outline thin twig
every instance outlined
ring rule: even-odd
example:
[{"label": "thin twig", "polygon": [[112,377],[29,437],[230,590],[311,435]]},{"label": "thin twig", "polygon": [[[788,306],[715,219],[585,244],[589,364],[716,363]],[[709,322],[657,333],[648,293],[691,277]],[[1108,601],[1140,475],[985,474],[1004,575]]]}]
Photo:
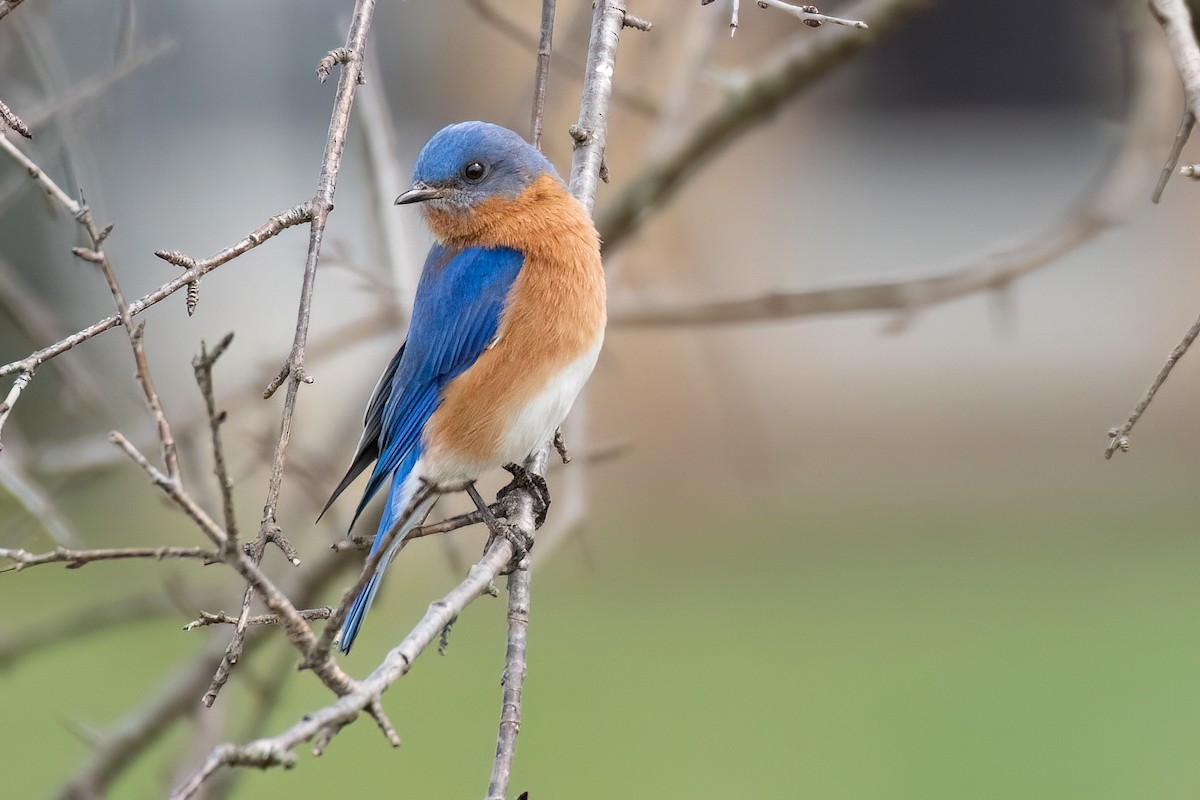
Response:
[{"label": "thin twig", "polygon": [[[1165,162],[1151,197],[1153,203],[1159,203],[1169,179],[1174,173],[1183,149],[1192,131],[1195,121],[1195,117],[1191,111],[1185,108],[1171,149]],[[1187,173],[1181,170],[1181,174],[1187,175]]]},{"label": "thin twig", "polygon": [[[0,122],[16,131],[25,138],[32,138],[32,133],[26,122],[17,115],[2,101],[0,101]],[[0,137],[4,134],[0,131]]]},{"label": "thin twig", "polygon": [[[6,397],[0,404],[0,433],[12,410],[21,395],[33,378],[33,371],[21,371],[13,383]],[[0,452],[4,445],[0,444]]]},{"label": "thin twig", "polygon": [[1191,12],[1185,0],[1150,0],[1149,6],[1153,15],[1163,28],[1168,47],[1182,81],[1186,102],[1182,119],[1166,163],[1152,196],[1153,202],[1158,203],[1192,129],[1196,117],[1200,112],[1200,51],[1193,28]]},{"label": "thin twig", "polygon": [[[513,22],[492,7],[488,0],[467,0],[467,5],[473,9],[481,18],[510,39],[528,50],[538,51],[540,43],[539,38],[532,35],[523,27]],[[657,104],[639,93],[620,87],[613,87],[613,100],[629,110],[643,117],[654,118],[658,116],[659,109]],[[562,65],[576,72],[584,68],[584,63],[569,53],[557,52],[552,55]],[[561,76],[567,73],[560,69],[554,73]]]},{"label": "thin twig", "polygon": [[[344,47],[331,51],[322,61],[317,70],[323,81],[336,63],[342,65],[316,192],[311,203],[310,235],[301,287],[296,327],[291,351],[277,378],[271,382],[265,394],[269,396],[286,381],[287,385],[281,417],[280,431],[272,459],[266,499],[257,536],[249,546],[248,562],[257,569],[268,543],[274,543],[295,567],[301,563],[298,555],[286,538],[278,522],[278,509],[286,458],[300,384],[313,382],[305,370],[305,357],[315,282],[326,225],[333,203],[355,95],[363,77],[363,61],[375,0],[357,0]],[[255,587],[249,584],[243,596],[241,622],[236,627],[224,658],[205,698],[206,705],[212,703],[240,654]],[[297,617],[296,622],[303,626],[303,636],[293,639],[309,664],[340,695],[348,687],[344,674],[327,654],[314,659],[313,650],[316,641],[307,625]],[[330,677],[336,677],[336,686],[328,681]],[[290,630],[296,626],[292,623],[284,627]]]},{"label": "thin twig", "polygon": [[380,541],[379,546],[365,561],[357,581],[345,593],[335,612],[331,615],[319,638],[309,653],[309,663],[319,663],[329,660],[333,643],[341,628],[352,605],[363,591],[390,549],[393,542],[405,523],[435,494],[441,494],[440,490],[426,483],[422,483],[409,503],[408,507],[395,521]]},{"label": "thin twig", "polygon": [[1151,384],[1138,402],[1130,416],[1122,426],[1109,430],[1110,441],[1105,451],[1105,458],[1110,459],[1117,450],[1128,452],[1130,445],[1128,435],[1147,408],[1177,363],[1185,354],[1200,333],[1200,318],[1197,318],[1178,345],[1171,351],[1162,367]]},{"label": "thin twig", "polygon": [[[1136,32],[1126,31],[1122,37],[1129,66],[1130,106],[1123,136],[1114,155],[1100,160],[1100,171],[1082,191],[1077,201],[1057,221],[1029,236],[1025,241],[942,271],[896,280],[871,281],[793,292],[776,292],[754,297],[708,302],[634,305],[622,302],[610,314],[611,325],[647,326],[744,323],[757,320],[792,319],[812,315],[888,310],[911,314],[916,311],[984,290],[1004,287],[1020,277],[1049,264],[1122,221],[1149,166],[1146,160],[1147,143],[1152,140],[1163,106],[1169,99],[1159,88],[1150,64],[1151,50],[1144,46],[1145,31]],[[871,35],[879,35],[886,26],[873,14]]]},{"label": "thin twig", "polygon": [[23,2],[23,0],[0,0],[0,18],[1,20]]},{"label": "thin twig", "polygon": [[207,563],[214,563],[220,560],[216,552],[198,547],[137,547],[83,550],[59,547],[51,551],[40,553],[31,553],[23,549],[10,549],[0,548],[0,559],[6,559],[12,562],[12,566],[5,569],[18,572],[29,567],[52,563],[65,563],[68,569],[76,569],[94,561],[133,559],[200,559]]},{"label": "thin twig", "polygon": [[531,143],[540,151],[547,89],[551,63],[553,30],[556,6],[556,0],[543,0],[536,64],[531,129]]},{"label": "thin twig", "polygon": [[[406,541],[450,532],[482,522],[484,518],[479,510],[469,512],[454,516],[434,523],[430,523],[413,528],[406,537]],[[330,547],[335,551],[357,551],[371,549],[373,537],[361,536],[348,536],[340,539]],[[513,512],[513,506],[506,500],[489,505],[489,509],[496,518],[508,518]]]},{"label": "thin twig", "polygon": [[295,746],[315,739],[314,752],[319,754],[328,743],[329,738],[379,701],[383,691],[408,672],[415,659],[439,637],[442,630],[471,602],[482,595],[511,560],[513,552],[511,543],[503,538],[497,538],[482,559],[472,567],[466,579],[444,597],[430,605],[424,617],[395,649],[389,652],[382,663],[351,692],[339,698],[337,702],[306,715],[293,726],[275,737],[255,740],[244,745],[225,744],[213,750],[203,764],[171,793],[172,800],[185,800],[194,796],[208,778],[224,766],[292,766],[296,761]]},{"label": "thin twig", "polygon": [[572,135],[575,140],[570,176],[569,189],[590,213],[593,209],[598,182],[605,169],[604,157],[607,138],[607,115],[611,100],[616,53],[627,9],[623,0],[616,0],[608,2],[596,2],[584,74],[578,121],[572,128]]},{"label": "thin twig", "polygon": [[[222,612],[212,613],[204,611],[200,611],[197,618],[184,626],[183,631],[190,631],[197,628],[221,624],[230,624],[235,625],[242,624],[240,615],[236,617]],[[243,623],[247,626],[276,626],[282,624],[281,616],[274,614],[262,614],[247,617]],[[321,620],[328,619],[332,614],[334,609],[328,605],[314,608],[298,610],[299,615],[306,620]]]},{"label": "thin twig", "polygon": [[[146,700],[98,737],[99,744],[90,752],[85,763],[58,794],[59,800],[88,800],[105,795],[107,788],[150,747],[161,740],[162,735],[174,722],[200,708],[195,699],[207,684],[224,651],[223,639],[214,637],[198,657],[171,672],[159,688],[148,694]],[[312,602],[334,578],[340,575],[348,565],[347,558],[330,552],[310,562],[305,570],[288,573],[292,579],[286,593],[302,605]],[[247,644],[244,657],[249,656],[270,641],[271,637],[253,637]],[[277,679],[281,684],[285,676],[281,675]]]},{"label": "thin twig", "polygon": [[[309,221],[312,213],[309,204],[305,203],[275,215],[240,241],[207,259],[196,261],[177,251],[157,251],[156,256],[186,269],[181,275],[128,305],[129,316],[135,316],[187,286],[191,282],[272,238],[288,228]],[[106,318],[20,360],[0,366],[0,377],[20,372],[28,372],[76,346],[120,324],[121,316],[115,315]]]},{"label": "thin twig", "polygon": [[232,542],[236,542],[238,538],[238,529],[232,493],[233,485],[228,473],[220,428],[226,418],[225,412],[217,410],[214,393],[212,372],[214,364],[224,353],[232,342],[234,334],[231,332],[221,339],[210,353],[202,340],[200,354],[193,359],[192,364],[196,380],[205,404],[209,425],[214,462],[214,472],[221,498],[226,533]]},{"label": "thin twig", "polygon": [[[283,619],[282,627],[291,643],[302,656],[308,656],[315,642],[313,632],[296,607],[288,598],[261,570],[258,564],[239,547],[228,547],[228,536],[181,487],[179,483],[171,481],[156,468],[120,433],[114,432],[109,436],[151,479],[152,483],[162,489],[168,496],[217,546],[222,560],[235,569],[264,601],[268,608]],[[309,665],[326,686],[339,695],[349,692],[354,684],[331,658]]]},{"label": "thin twig", "polygon": [[811,27],[816,27],[823,23],[828,23],[862,30],[869,27],[867,23],[861,20],[844,18],[826,15],[821,13],[812,5],[804,5],[798,6],[778,0],[756,0],[759,6],[765,8],[769,6],[777,8],[795,16]]}]

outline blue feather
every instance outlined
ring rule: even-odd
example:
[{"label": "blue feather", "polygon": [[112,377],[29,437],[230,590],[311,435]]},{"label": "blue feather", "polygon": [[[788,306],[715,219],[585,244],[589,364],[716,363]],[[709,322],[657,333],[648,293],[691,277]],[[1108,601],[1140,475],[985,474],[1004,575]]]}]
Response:
[{"label": "blue feather", "polygon": [[[385,483],[391,482],[388,501],[370,552],[376,553],[389,529],[400,519],[400,530],[367,587],[357,599],[339,635],[339,648],[348,652],[379,585],[382,575],[410,530],[422,522],[433,500],[403,519],[418,484],[411,474],[422,453],[422,430],[438,406],[445,386],[475,362],[496,336],[507,297],[525,259],[521,251],[505,248],[450,248],[437,244],[430,251],[417,289],[409,334],[400,354],[388,366],[367,411],[366,431],[379,431],[376,439],[360,442],[348,479],[356,468],[362,472],[372,455],[376,459],[354,519]],[[350,481],[344,480],[335,495]]]}]

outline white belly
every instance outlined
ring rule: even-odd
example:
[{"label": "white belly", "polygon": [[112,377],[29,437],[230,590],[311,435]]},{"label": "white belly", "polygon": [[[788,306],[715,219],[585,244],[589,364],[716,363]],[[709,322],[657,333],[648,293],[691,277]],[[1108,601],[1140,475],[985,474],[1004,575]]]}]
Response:
[{"label": "white belly", "polygon": [[519,463],[550,439],[567,415],[574,401],[592,373],[601,348],[602,337],[598,337],[595,345],[553,377],[544,388],[518,409],[511,418],[501,445],[502,463],[514,462]]}]

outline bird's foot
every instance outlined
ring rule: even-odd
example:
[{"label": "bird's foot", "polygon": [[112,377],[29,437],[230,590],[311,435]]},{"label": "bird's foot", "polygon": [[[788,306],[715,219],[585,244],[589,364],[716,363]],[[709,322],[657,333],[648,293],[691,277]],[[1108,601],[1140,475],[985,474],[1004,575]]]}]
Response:
[{"label": "bird's foot", "polygon": [[509,567],[504,574],[510,572],[520,564],[532,550],[534,543],[534,537],[526,533],[518,526],[500,522],[496,530],[491,530],[492,535],[484,551],[489,550],[496,537],[502,537],[511,543],[513,550],[513,554]]},{"label": "bird's foot", "polygon": [[513,492],[526,489],[532,498],[534,504],[535,528],[540,528],[545,521],[551,501],[548,485],[544,477],[528,470],[524,467],[515,463],[503,464],[503,469],[513,474],[513,480],[496,494],[499,501],[506,501]]}]

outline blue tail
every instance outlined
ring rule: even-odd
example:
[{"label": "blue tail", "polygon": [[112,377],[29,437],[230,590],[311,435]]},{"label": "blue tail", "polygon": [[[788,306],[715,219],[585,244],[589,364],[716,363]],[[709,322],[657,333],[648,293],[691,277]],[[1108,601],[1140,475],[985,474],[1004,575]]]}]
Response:
[{"label": "blue tail", "polygon": [[400,529],[381,559],[369,581],[352,605],[337,637],[336,642],[341,652],[349,653],[358,632],[381,584],[383,574],[403,545],[409,532],[423,522],[437,499],[437,495],[432,493],[418,504],[410,507],[420,485],[419,475],[411,467],[406,477],[395,479],[389,492],[388,501],[369,555],[374,555],[380,548],[386,535],[396,523]]}]

